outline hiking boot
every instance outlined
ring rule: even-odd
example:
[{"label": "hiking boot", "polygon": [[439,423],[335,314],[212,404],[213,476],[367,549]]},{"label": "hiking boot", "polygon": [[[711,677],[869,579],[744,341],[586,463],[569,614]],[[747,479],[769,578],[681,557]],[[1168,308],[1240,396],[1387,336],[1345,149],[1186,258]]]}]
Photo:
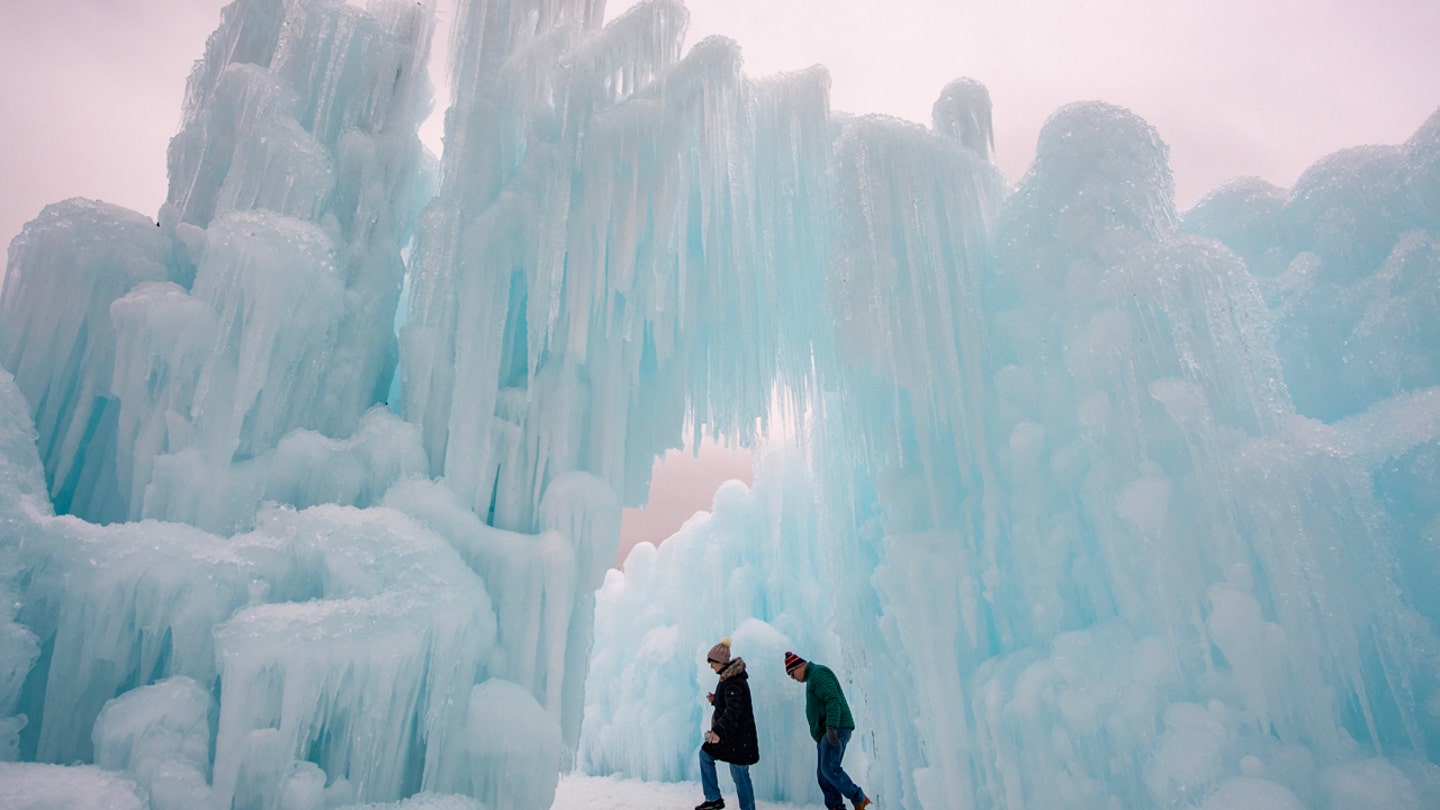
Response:
[{"label": "hiking boot", "polygon": [[696,806],[695,810],[722,810],[725,806],[723,798],[712,801],[708,801]]},{"label": "hiking boot", "polygon": [[872,803],[867,797],[863,797],[860,801],[854,804],[854,810],[866,810]]}]

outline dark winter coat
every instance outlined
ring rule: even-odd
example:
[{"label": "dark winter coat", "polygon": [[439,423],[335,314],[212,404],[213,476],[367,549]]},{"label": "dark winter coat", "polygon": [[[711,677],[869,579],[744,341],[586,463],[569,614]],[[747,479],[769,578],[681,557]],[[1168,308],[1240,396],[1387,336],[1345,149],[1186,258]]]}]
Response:
[{"label": "dark winter coat", "polygon": [[719,743],[706,743],[701,747],[714,759],[739,765],[752,765],[759,761],[758,740],[744,659],[736,658],[718,673],[720,680],[715,691],[711,729],[719,738]]},{"label": "dark winter coat", "polygon": [[855,724],[848,703],[837,678],[830,668],[809,661],[806,666],[806,712],[812,738],[818,742],[830,726],[839,729],[855,729]]}]

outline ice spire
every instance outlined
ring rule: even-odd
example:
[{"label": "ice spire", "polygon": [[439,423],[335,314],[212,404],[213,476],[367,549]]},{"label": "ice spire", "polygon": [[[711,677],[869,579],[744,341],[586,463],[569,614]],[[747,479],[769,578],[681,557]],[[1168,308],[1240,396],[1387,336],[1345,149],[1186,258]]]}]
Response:
[{"label": "ice spire", "polygon": [[954,81],[946,86],[933,106],[932,115],[932,127],[938,134],[959,140],[964,146],[974,152],[983,160],[990,160],[995,146],[991,118],[992,106],[988,88],[974,79],[962,78]]},{"label": "ice spire", "polygon": [[[62,509],[99,521],[169,515],[144,503],[157,458],[194,453],[191,471],[155,493],[156,503],[190,499],[208,484],[200,472],[265,454],[290,430],[307,427],[338,439],[354,432],[364,411],[384,399],[396,358],[393,318],[404,268],[400,258],[425,191],[428,170],[415,129],[427,110],[429,85],[425,70],[434,11],[425,3],[378,3],[369,12],[332,0],[285,4],[240,0],[228,7],[189,83],[184,121],[170,148],[171,186],[159,223],[71,202],[31,224],[18,244],[3,305],[13,313],[36,309],[48,296],[38,280],[39,267],[86,246],[86,235],[122,248],[62,260],[76,277],[66,285],[85,290],[84,312],[56,322],[52,343],[40,343],[18,314],[0,352],[15,369],[38,367],[44,357],[72,356],[85,370],[56,370],[86,385],[47,393],[55,384],[23,371],[18,383],[38,408],[51,485]],[[164,294],[138,283],[169,282]],[[185,517],[224,530],[203,515]],[[110,380],[117,362],[127,374]],[[272,351],[287,357],[271,365]]]}]

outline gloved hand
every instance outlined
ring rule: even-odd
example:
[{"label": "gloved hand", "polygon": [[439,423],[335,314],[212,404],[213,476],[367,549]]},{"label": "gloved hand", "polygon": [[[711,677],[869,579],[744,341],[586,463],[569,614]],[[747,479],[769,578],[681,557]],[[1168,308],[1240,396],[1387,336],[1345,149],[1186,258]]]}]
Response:
[{"label": "gloved hand", "polygon": [[825,735],[828,745],[839,748],[840,744],[838,728],[834,727],[827,727]]}]

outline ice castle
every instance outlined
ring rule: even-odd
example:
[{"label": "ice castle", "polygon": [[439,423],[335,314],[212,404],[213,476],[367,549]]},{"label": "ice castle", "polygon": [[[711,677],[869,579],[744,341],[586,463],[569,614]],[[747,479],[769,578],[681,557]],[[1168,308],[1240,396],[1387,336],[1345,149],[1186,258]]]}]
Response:
[{"label": "ice castle", "polygon": [[[455,15],[443,156],[429,155],[416,133],[430,109],[434,0],[233,0],[190,76],[181,128],[169,145],[169,198],[156,217],[81,198],[46,206],[10,246],[0,316],[0,799],[28,807],[289,810],[359,807],[544,810],[563,770],[664,780],[693,779],[710,644],[728,634],[753,670],[763,758],[754,775],[761,798],[807,803],[817,796],[799,692],[783,681],[780,652],[795,648],[841,672],[860,726],[849,764],[881,808],[1424,810],[1440,796],[1440,111],[1402,145],[1356,147],[1319,160],[1289,190],[1242,178],[1177,212],[1166,144],[1132,111],[1090,100],[1059,108],[1042,129],[1029,173],[1012,183],[993,164],[988,90],[963,77],[941,91],[930,126],[830,110],[826,69],[752,79],[735,42],[714,37],[684,48],[688,14],[679,0],[648,0],[603,26],[604,0],[460,0]],[[645,502],[654,458],[704,433],[758,449],[779,433],[798,439],[761,456],[754,487],[727,483],[706,512],[658,547],[643,544],[614,572],[621,508]]]}]

